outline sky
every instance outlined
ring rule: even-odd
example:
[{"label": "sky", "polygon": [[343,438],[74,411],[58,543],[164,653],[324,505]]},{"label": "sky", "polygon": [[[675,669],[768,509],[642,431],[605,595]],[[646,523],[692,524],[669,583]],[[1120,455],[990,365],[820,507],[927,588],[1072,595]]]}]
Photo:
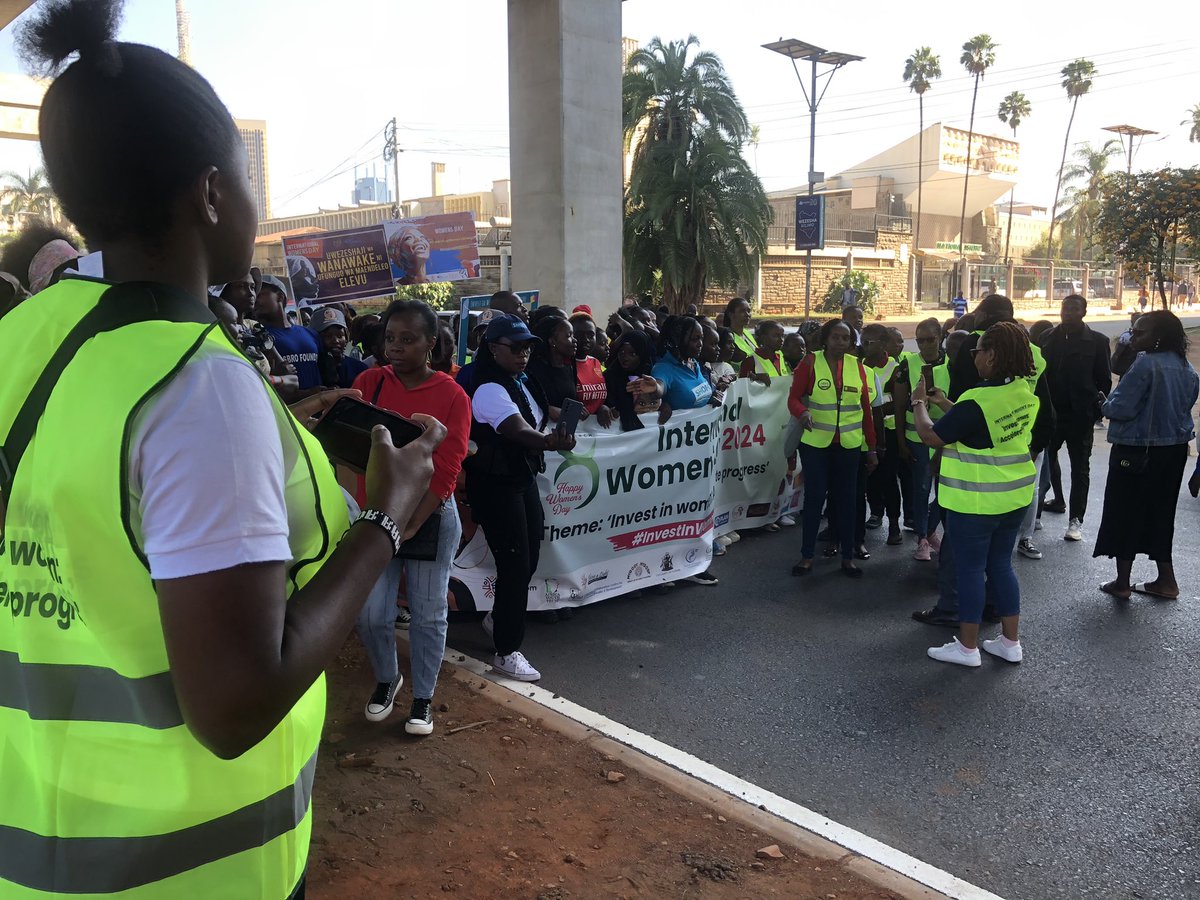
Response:
[{"label": "sky", "polygon": [[[674,41],[695,33],[703,48],[720,56],[751,122],[760,126],[760,144],[745,151],[769,191],[804,184],[809,148],[808,109],[789,60],[760,46],[787,37],[866,58],[835,73],[817,113],[817,169],[833,175],[917,132],[917,101],[901,78],[906,57],[922,44],[940,54],[943,75],[926,95],[926,122],[967,127],[972,83],[958,61],[963,42],[984,31],[998,44],[995,64],[980,83],[975,130],[1009,136],[995,112],[1004,95],[1018,89],[1029,97],[1033,113],[1017,135],[1023,150],[1017,200],[1051,205],[1070,105],[1060,85],[1062,66],[1079,56],[1092,60],[1098,68],[1092,91],[1080,100],[1071,136],[1073,146],[1107,140],[1104,125],[1131,124],[1162,133],[1141,142],[1134,169],[1200,165],[1200,145],[1187,142],[1188,128],[1179,124],[1200,99],[1200,19],[1192,2],[1166,0],[1145,16],[1066,4],[1014,0],[1001,4],[914,5],[872,0],[829,6],[827,15],[804,15],[802,5],[770,0],[629,0],[622,4],[622,34],[644,42],[655,36]],[[353,0],[256,3],[228,0],[189,0],[193,65],[210,80],[235,117],[267,120],[272,212],[280,216],[349,204],[355,166],[383,171],[383,128],[394,115],[399,122],[401,196],[429,195],[431,161],[446,163],[446,191],[473,193],[508,175],[507,4],[501,0]],[[127,0],[121,38],[176,51],[174,3],[169,0]],[[0,140],[0,170],[24,171],[39,164],[37,145]],[[0,71],[19,71],[10,27],[0,34]]]}]

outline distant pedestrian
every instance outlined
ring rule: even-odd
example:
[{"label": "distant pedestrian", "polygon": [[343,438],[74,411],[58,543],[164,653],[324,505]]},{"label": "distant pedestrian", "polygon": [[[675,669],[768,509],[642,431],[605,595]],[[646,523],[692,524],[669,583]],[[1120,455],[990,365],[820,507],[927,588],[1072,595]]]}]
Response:
[{"label": "distant pedestrian", "polygon": [[[1102,519],[1093,556],[1116,558],[1117,578],[1100,586],[1101,590],[1123,601],[1134,592],[1172,600],[1180,596],[1172,561],[1175,512],[1193,430],[1191,410],[1200,392],[1200,379],[1186,358],[1188,341],[1180,320],[1168,311],[1154,311],[1140,317],[1133,327],[1132,342],[1139,356],[1102,407],[1110,422],[1108,437],[1111,447]],[[1130,581],[1134,558],[1140,553],[1157,562],[1157,577],[1152,581],[1138,585]]]}]

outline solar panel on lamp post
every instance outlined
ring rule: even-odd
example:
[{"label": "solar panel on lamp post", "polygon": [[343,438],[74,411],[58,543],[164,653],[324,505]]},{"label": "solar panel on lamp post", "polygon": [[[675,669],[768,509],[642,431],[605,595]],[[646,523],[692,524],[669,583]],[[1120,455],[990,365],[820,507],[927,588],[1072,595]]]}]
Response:
[{"label": "solar panel on lamp post", "polygon": [[[831,51],[799,40],[782,38],[778,41],[762,45],[766,49],[779,53],[791,59],[793,67],[809,105],[810,119],[810,148],[808,174],[808,196],[815,194],[815,184],[823,179],[823,173],[815,172],[815,123],[818,106],[831,81],[833,73],[850,62],[861,61],[864,57],[846,53]],[[811,309],[812,250],[808,249],[806,256],[805,318],[810,317]],[[797,64],[798,59],[811,62],[811,73],[810,86],[806,87]],[[819,96],[817,92],[818,68],[822,65],[831,67],[824,74],[827,80]]]}]

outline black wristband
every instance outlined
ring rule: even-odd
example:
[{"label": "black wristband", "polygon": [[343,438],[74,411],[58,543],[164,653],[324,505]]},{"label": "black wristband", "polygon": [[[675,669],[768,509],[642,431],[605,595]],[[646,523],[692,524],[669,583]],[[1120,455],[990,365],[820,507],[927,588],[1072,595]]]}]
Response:
[{"label": "black wristband", "polygon": [[367,522],[375,525],[384,531],[392,542],[393,546],[393,557],[399,553],[402,543],[402,533],[393,519],[382,511],[374,509],[363,509],[355,520],[355,524],[359,522]]}]

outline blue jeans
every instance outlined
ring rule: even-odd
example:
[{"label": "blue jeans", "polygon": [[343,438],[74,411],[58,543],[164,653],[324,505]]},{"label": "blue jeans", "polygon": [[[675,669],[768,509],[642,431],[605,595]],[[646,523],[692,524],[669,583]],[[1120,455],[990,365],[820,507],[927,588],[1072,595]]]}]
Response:
[{"label": "blue jeans", "polygon": [[1022,507],[999,515],[978,515],[946,510],[946,531],[953,544],[954,573],[958,596],[960,622],[977,624],[981,622],[985,602],[989,597],[1000,617],[1015,616],[1020,613],[1020,590],[1012,558],[1026,509]]},{"label": "blue jeans", "polygon": [[930,528],[931,453],[931,449],[922,443],[908,440],[907,443],[911,453],[912,460],[910,464],[913,520],[914,531],[919,538],[924,538],[936,529],[936,520]]},{"label": "blue jeans", "polygon": [[801,559],[813,559],[823,507],[828,493],[831,510],[831,526],[836,527],[843,559],[853,560],[855,532],[856,496],[859,485],[859,470],[862,455],[859,449],[845,449],[835,444],[822,449],[801,442],[799,450],[805,479],[805,503],[803,521]]},{"label": "blue jeans", "polygon": [[441,529],[439,535],[437,557],[435,561],[393,559],[372,589],[356,623],[356,630],[367,652],[377,683],[392,682],[398,674],[395,629],[397,594],[402,574],[406,576],[406,595],[411,616],[409,632],[413,698],[432,699],[446,644],[448,604],[447,598],[449,574],[461,535],[461,524],[455,503],[452,499],[440,505]]}]

